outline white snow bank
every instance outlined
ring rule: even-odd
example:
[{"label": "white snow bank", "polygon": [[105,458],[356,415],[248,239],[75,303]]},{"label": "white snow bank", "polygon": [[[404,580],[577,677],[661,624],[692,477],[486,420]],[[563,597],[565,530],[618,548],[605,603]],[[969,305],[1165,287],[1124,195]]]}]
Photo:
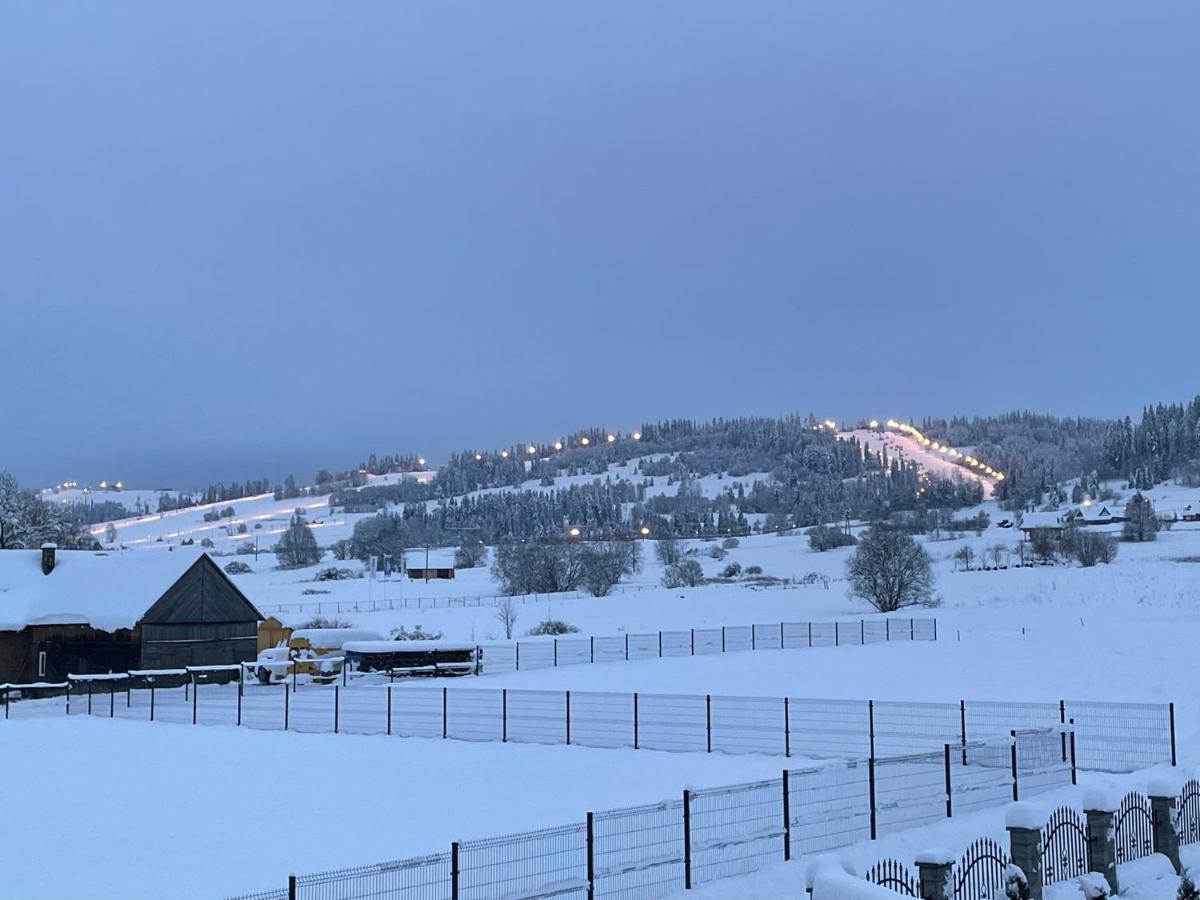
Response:
[{"label": "white snow bank", "polygon": [[841,856],[835,853],[816,855],[808,865],[805,872],[805,887],[809,892],[813,890],[815,880],[822,870],[829,869],[835,869],[852,876],[856,876],[856,872],[851,863]]},{"label": "white snow bank", "polygon": [[856,877],[835,866],[827,866],[817,871],[812,890],[812,900],[893,900],[904,895]]},{"label": "white snow bank", "polygon": [[1040,829],[1046,824],[1047,817],[1044,811],[1040,806],[1027,802],[1017,802],[1012,804],[1007,808],[1005,816],[1005,824],[1007,828]]},{"label": "white snow bank", "polygon": [[343,628],[330,628],[328,629],[299,629],[292,632],[292,640],[305,639],[313,649],[340,649],[349,641],[384,641],[383,636],[377,631],[363,629]]},{"label": "white snow bank", "polygon": [[1114,788],[1103,786],[1092,786],[1085,791],[1083,797],[1083,807],[1085,811],[1114,812],[1119,808],[1121,799],[1119,792]]},{"label": "white snow bank", "polygon": [[1088,900],[1097,900],[1110,894],[1111,888],[1104,876],[1095,872],[1088,872],[1078,877],[1077,882],[1084,897]]},{"label": "white snow bank", "polygon": [[918,864],[935,865],[951,865],[958,861],[959,855],[943,847],[937,847],[924,850],[915,855],[914,862]]}]

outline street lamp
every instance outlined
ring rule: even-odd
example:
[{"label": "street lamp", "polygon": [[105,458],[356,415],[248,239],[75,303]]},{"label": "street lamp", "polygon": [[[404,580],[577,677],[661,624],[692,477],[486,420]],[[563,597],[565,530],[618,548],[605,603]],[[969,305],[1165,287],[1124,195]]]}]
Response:
[{"label": "street lamp", "polygon": [[567,533],[569,538],[574,539],[578,539],[581,537],[582,533],[581,529],[577,526],[573,526],[568,529]]},{"label": "street lamp", "polygon": [[532,455],[536,453],[536,447],[533,445],[528,445],[527,450],[528,454]]},{"label": "street lamp", "polygon": [[590,439],[585,436],[580,439],[581,445],[586,446],[590,443]]},{"label": "street lamp", "polygon": [[642,436],[640,432],[635,432],[632,434],[632,438],[636,441],[636,440],[640,440]]},{"label": "street lamp", "polygon": [[651,532],[650,527],[644,525],[638,530],[642,537],[647,537]]},{"label": "street lamp", "polygon": [[556,441],[553,446],[555,450],[561,450],[563,449],[563,445],[561,441]]}]

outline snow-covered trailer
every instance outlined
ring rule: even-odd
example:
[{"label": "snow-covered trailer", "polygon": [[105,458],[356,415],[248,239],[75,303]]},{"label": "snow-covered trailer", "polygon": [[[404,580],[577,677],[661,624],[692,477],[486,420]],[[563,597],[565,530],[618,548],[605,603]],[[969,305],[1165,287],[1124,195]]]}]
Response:
[{"label": "snow-covered trailer", "polygon": [[348,664],[355,670],[362,672],[380,672],[401,675],[445,676],[478,675],[482,669],[483,649],[476,644],[441,641],[354,641],[345,643],[342,648]]}]

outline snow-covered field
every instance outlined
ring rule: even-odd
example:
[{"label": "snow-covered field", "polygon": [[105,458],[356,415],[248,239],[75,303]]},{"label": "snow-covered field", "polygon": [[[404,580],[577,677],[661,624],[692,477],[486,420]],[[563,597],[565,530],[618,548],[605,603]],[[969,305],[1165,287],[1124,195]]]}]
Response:
[{"label": "snow-covered field", "polygon": [[[778,758],[620,751],[340,735],[307,735],[63,717],[0,722],[6,805],[23,812],[0,825],[6,895],[17,897],[211,896],[280,885],[286,875],[441,851],[449,841],[578,821],[586,811],[675,798],[684,786],[719,785],[779,774]],[[981,558],[999,543],[1015,549],[1020,532],[1001,528],[925,544],[934,561],[940,608],[915,612],[939,619],[939,642],[755,653],[540,669],[452,683],[450,688],[490,687],[945,701],[962,699],[1175,701],[1181,764],[1200,765],[1200,654],[1198,650],[1200,526],[1181,522],[1149,544],[1122,544],[1115,564],[1088,569],[1072,565],[961,572],[952,556],[965,543]],[[850,550],[813,553],[802,535],[746,537],[720,561],[706,555],[716,543],[692,543],[709,576],[735,561],[783,579],[821,573],[830,585],[753,588],[739,583],[670,590],[658,586],[662,570],[647,542],[642,569],[626,582],[632,590],[604,598],[562,596],[520,606],[518,636],[548,616],[571,623],[582,636],[874,615],[863,602],[847,597],[844,569]],[[452,582],[313,581],[316,569],[279,571],[268,552],[235,581],[260,606],[304,603],[344,604],[321,614],[382,632],[419,625],[453,639],[503,640],[502,628],[490,606],[355,612],[348,605],[402,596],[408,602],[497,593],[488,568],[464,571]],[[223,537],[193,509],[159,518],[119,523],[119,542],[130,549],[110,551],[103,564],[118,575],[101,584],[100,606],[105,592],[145,593],[148,607],[167,571],[182,571],[199,550],[198,537],[212,533],[219,548],[245,537]],[[861,864],[890,853],[904,859],[931,843],[954,846],[1001,828],[1001,810],[920,829],[848,851]],[[802,868],[799,862],[693,892],[706,897],[802,896]],[[310,505],[309,520],[322,519],[318,497],[278,503],[269,497],[232,503],[254,536],[283,526],[292,507]],[[78,827],[53,799],[66,783],[82,786],[103,839],[78,840]],[[1148,493],[1160,514],[1200,505],[1200,491],[1165,485]],[[351,516],[323,521],[329,535],[348,536]],[[989,500],[982,507],[995,523],[1008,516]],[[290,624],[300,624],[315,612],[281,613]],[[54,862],[65,841],[72,865]],[[184,535],[197,537],[197,546],[179,546]],[[1138,784],[1136,774],[1114,783]]]}]

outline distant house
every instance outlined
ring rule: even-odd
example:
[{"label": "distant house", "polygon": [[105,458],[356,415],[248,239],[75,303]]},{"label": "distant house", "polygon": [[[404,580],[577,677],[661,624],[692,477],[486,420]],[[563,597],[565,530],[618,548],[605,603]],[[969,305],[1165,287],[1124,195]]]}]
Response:
[{"label": "distant house", "polygon": [[202,554],[162,595],[141,617],[141,665],[143,669],[173,668],[191,665],[231,664],[254,659],[258,651],[258,623],[264,618],[253,604],[207,554]]},{"label": "distant house", "polygon": [[[262,616],[206,554],[195,558],[185,550],[170,553],[65,551],[49,545],[41,550],[0,550],[0,683],[63,682],[69,674],[91,674],[254,659],[257,651],[257,622]],[[149,655],[144,651],[147,632],[154,640]],[[195,560],[181,578],[178,571],[191,560]]]},{"label": "distant house", "polygon": [[1081,525],[1094,526],[1108,525],[1125,521],[1123,510],[1120,506],[1110,506],[1105,504],[1095,503],[1094,504],[1082,505],[1075,512],[1074,521]]},{"label": "distant house", "polygon": [[422,579],[426,581],[437,579],[455,579],[455,569],[452,567],[414,567],[410,566],[406,568],[406,572],[410,580],[418,580]]},{"label": "distant house", "polygon": [[1027,536],[1034,531],[1061,531],[1066,527],[1065,514],[1059,511],[1046,511],[1044,512],[1028,512],[1023,515],[1019,528]]}]

